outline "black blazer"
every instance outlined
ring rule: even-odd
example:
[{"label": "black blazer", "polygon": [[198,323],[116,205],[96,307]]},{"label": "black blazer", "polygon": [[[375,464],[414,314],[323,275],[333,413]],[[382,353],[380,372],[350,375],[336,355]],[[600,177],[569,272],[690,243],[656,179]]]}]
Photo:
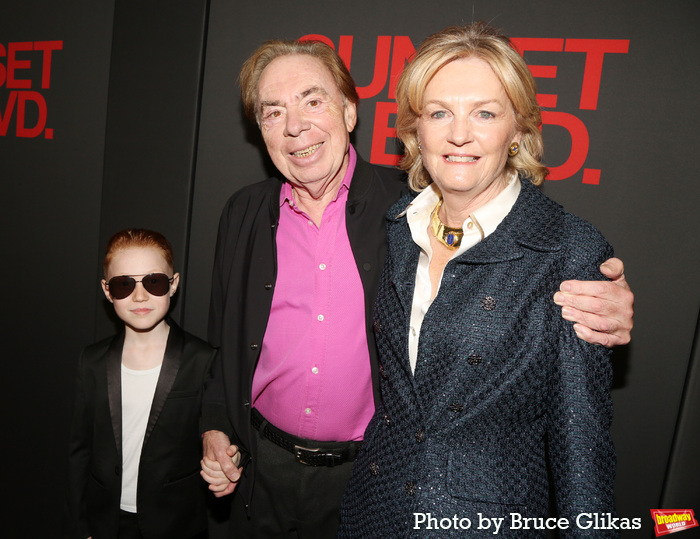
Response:
[{"label": "black blazer", "polygon": [[[255,439],[250,422],[252,381],[270,311],[277,273],[276,248],[276,232],[280,211],[279,198],[282,181],[274,177],[239,190],[229,200],[223,210],[220,222],[214,264],[209,325],[209,341],[220,350],[212,368],[212,378],[207,384],[202,410],[202,431],[217,430],[225,432],[244,454],[253,457],[252,462],[245,468],[242,480],[236,491],[248,501],[250,497],[256,450]],[[345,209],[347,233],[363,286],[366,316],[365,330],[367,334],[376,402],[379,374],[377,366],[371,315],[384,260],[386,241],[384,214],[389,207],[408,191],[400,171],[369,164],[358,155]]]},{"label": "black blazer", "polygon": [[[199,419],[203,385],[215,352],[207,343],[185,332],[169,320],[170,331],[145,435],[139,466],[137,497],[139,527],[146,539],[164,539],[189,538],[206,529],[205,485],[200,476],[201,443],[199,432]],[[78,368],[75,406],[70,438],[69,473],[66,509],[67,538],[117,538],[121,491],[122,449],[121,358],[124,339],[124,332],[85,348],[81,355]]]}]

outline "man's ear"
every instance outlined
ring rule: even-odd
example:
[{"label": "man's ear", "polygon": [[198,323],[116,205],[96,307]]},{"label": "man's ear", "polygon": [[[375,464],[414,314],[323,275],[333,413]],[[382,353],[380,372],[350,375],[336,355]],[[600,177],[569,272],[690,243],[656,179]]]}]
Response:
[{"label": "man's ear", "polygon": [[346,101],[344,108],[344,119],[348,133],[351,133],[354,129],[356,125],[357,121],[357,107],[353,102]]}]

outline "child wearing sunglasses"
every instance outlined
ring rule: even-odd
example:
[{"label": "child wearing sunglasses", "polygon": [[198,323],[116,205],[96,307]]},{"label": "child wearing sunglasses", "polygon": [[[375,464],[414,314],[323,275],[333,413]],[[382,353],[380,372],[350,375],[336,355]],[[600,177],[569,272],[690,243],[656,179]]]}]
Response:
[{"label": "child wearing sunglasses", "polygon": [[79,362],[75,408],[71,430],[67,505],[68,537],[79,539],[93,538],[146,539],[190,539],[204,536],[206,528],[205,485],[200,476],[201,445],[198,425],[203,385],[215,352],[207,343],[185,332],[167,317],[171,298],[178,288],[179,274],[174,272],[173,251],[167,239],[156,231],[128,229],[115,234],[108,242],[104,264],[103,292],[124,325],[123,332],[84,349]]}]

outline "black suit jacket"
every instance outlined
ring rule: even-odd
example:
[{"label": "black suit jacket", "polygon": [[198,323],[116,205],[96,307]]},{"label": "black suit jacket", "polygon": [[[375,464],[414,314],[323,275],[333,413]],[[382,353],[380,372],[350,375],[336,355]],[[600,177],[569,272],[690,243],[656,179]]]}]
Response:
[{"label": "black suit jacket", "polygon": [[[170,332],[147,426],[140,459],[137,492],[138,522],[145,539],[165,539],[188,538],[206,529],[205,485],[200,476],[201,443],[199,433],[199,419],[204,381],[216,351],[207,343],[185,332],[170,320]],[[121,358],[124,339],[124,332],[88,347],[82,352],[78,368],[75,406],[70,439],[69,473],[66,509],[67,538],[117,538],[121,491],[122,447]]]},{"label": "black suit jacket", "polygon": [[[279,199],[282,182],[277,177],[242,188],[233,195],[225,206],[221,216],[214,264],[209,325],[209,341],[220,350],[212,368],[212,379],[208,382],[203,403],[203,431],[218,430],[225,432],[253,460],[246,468],[237,492],[248,502],[252,488],[256,449],[255,440],[250,422],[252,381],[270,311],[277,274],[276,251],[276,232],[280,211]],[[367,334],[376,402],[379,374],[377,365],[371,314],[384,261],[386,238],[384,215],[389,207],[408,191],[400,171],[368,164],[358,155],[346,205],[346,229],[363,286],[366,314],[365,330]]]}]

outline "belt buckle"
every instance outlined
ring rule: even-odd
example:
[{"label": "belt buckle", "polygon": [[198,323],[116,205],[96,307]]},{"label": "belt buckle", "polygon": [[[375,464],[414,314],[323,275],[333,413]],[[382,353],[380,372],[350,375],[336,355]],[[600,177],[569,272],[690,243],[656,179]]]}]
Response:
[{"label": "belt buckle", "polygon": [[[334,466],[341,463],[342,455],[339,455],[333,452],[328,452],[320,448],[308,448],[297,445],[294,445],[294,454],[299,463],[311,466],[319,466],[323,465],[328,466]],[[318,463],[319,459],[314,462],[310,461],[304,453],[310,453],[315,457],[325,457],[325,464]]]}]

